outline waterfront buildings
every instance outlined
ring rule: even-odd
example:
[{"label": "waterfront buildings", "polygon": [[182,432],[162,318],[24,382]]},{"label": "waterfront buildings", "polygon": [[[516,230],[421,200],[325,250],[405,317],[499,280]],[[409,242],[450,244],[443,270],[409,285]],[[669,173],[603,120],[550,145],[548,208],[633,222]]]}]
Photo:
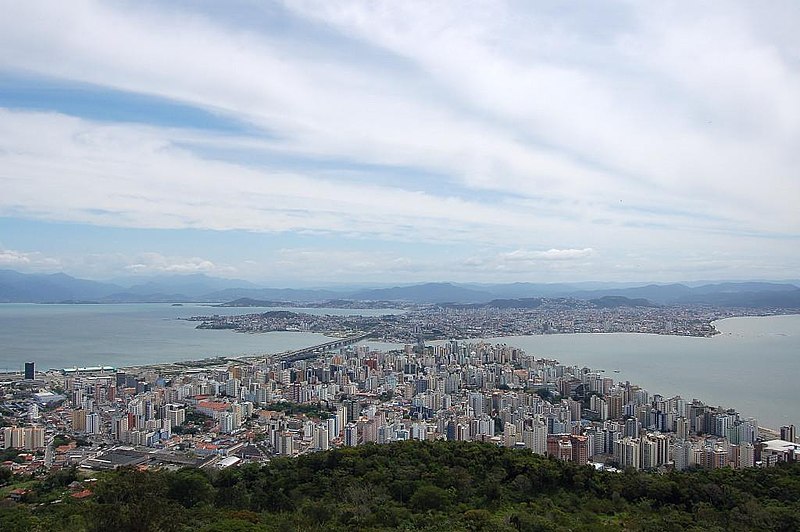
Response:
[{"label": "waterfront buildings", "polygon": [[[561,460],[636,469],[750,467],[797,459],[797,445],[761,437],[757,421],[743,418],[735,410],[707,405],[698,400],[657,394],[629,382],[619,382],[599,371],[538,358],[512,346],[452,341],[437,345],[411,344],[397,351],[373,351],[363,345],[338,348],[312,359],[290,361],[279,357],[193,366],[164,365],[119,370],[105,367],[46,373],[38,393],[62,392],[61,401],[49,402],[32,418],[30,392],[12,383],[6,386],[7,408],[19,413],[3,431],[3,446],[44,452],[55,463],[77,463],[87,467],[112,467],[131,458],[220,468],[269,459],[273,455],[291,456],[338,447],[416,439],[474,440],[546,454]],[[65,434],[84,443],[83,447],[53,450],[48,441],[55,434]],[[108,458],[109,449],[124,449],[116,459]],[[793,426],[782,428],[781,436],[793,437]]]}]

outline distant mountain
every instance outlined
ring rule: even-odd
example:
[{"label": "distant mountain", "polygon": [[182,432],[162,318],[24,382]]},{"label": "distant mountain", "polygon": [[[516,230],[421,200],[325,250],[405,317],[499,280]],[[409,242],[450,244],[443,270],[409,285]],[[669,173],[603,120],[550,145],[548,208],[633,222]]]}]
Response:
[{"label": "distant mountain", "polygon": [[192,301],[194,299],[183,294],[147,293],[117,292],[100,299],[99,302],[106,303],[171,303]]},{"label": "distant mountain", "polygon": [[479,285],[462,285],[472,289],[491,292],[497,299],[512,299],[542,297],[566,297],[577,292],[593,290],[619,290],[638,286],[634,283],[590,282],[562,283],[538,283],[516,282],[514,283]]},{"label": "distant mountain", "polygon": [[661,305],[706,305],[722,307],[765,308],[800,308],[800,288],[792,284],[786,283],[746,282],[732,283],[728,282],[708,284],[692,287],[681,284],[659,285],[650,285],[634,288],[575,292],[569,296],[581,299],[591,300],[609,297],[624,297],[634,299],[645,299]]},{"label": "distant mountain", "polygon": [[693,293],[698,294],[709,294],[757,292],[790,292],[798,289],[799,287],[789,283],[751,282],[725,282],[723,283],[711,283],[699,286],[692,289]]},{"label": "distant mountain", "polygon": [[227,289],[247,289],[260,288],[256,285],[245,280],[217,278],[202,274],[190,274],[186,275],[165,275],[146,278],[131,278],[131,280],[137,279],[135,283],[129,286],[124,292],[130,294],[142,295],[178,293],[189,298],[197,298],[215,292]]},{"label": "distant mountain", "polygon": [[648,300],[643,298],[639,298],[633,299],[622,296],[606,296],[599,298],[590,300],[590,302],[599,308],[639,307],[652,307],[657,306]]},{"label": "distant mountain", "polygon": [[513,308],[525,309],[536,308],[542,305],[542,298],[521,298],[517,299],[495,299],[482,306],[502,309]]},{"label": "distant mountain", "polygon": [[511,308],[533,308],[540,303],[539,298],[569,298],[590,301],[600,306],[683,305],[699,304],[726,307],[773,308],[800,309],[800,288],[792,283],[742,282],[709,283],[696,286],[681,284],[650,284],[642,286],[629,286],[611,283],[514,283],[487,285],[449,283],[445,282],[353,290],[272,288],[263,288],[243,280],[214,278],[203,274],[159,276],[119,279],[124,284],[99,282],[75,278],[65,274],[25,274],[10,270],[0,270],[0,302],[178,302],[187,301],[228,302],[243,298],[274,302],[308,303],[334,300],[433,303],[472,304]]},{"label": "distant mountain", "polygon": [[663,285],[649,284],[644,286],[628,288],[604,289],[598,290],[578,291],[567,294],[571,297],[587,300],[598,299],[605,297],[624,297],[632,299],[645,299],[652,302],[660,304],[667,304],[675,302],[680,298],[690,295],[694,289],[682,284],[669,284]]},{"label": "distant mountain", "polygon": [[52,274],[24,274],[10,270],[0,270],[0,302],[32,302],[36,303],[98,299],[116,291],[123,290],[120,286],[75,278],[62,273]]},{"label": "distant mountain", "polygon": [[0,270],[0,302],[26,302],[41,303],[66,302],[155,302],[204,301],[207,293],[239,286],[248,289],[257,286],[247,281],[216,278],[201,274],[157,276],[151,277],[128,278],[127,281],[135,284],[105,283],[75,278],[62,273],[54,274],[25,274],[10,270]]},{"label": "distant mountain", "polygon": [[285,288],[281,289],[269,288],[230,288],[203,295],[205,301],[214,301],[227,302],[238,299],[249,299],[266,301],[285,302],[302,302],[319,301],[340,298],[348,298],[346,294],[329,290],[305,289],[293,289]]},{"label": "distant mountain", "polygon": [[216,305],[213,306],[220,307],[273,307],[277,305],[283,303],[281,302],[253,299],[251,298],[238,298],[238,299]]},{"label": "distant mountain", "polygon": [[449,302],[462,303],[486,302],[494,298],[490,292],[476,290],[455,285],[451,283],[427,283],[416,285],[358,291],[350,295],[350,298],[360,300],[405,301],[417,303],[444,303]]},{"label": "distant mountain", "polygon": [[681,298],[677,303],[686,304],[702,304],[723,307],[770,308],[800,309],[800,289],[795,288],[794,290],[769,290],[734,292],[715,292],[692,294]]}]

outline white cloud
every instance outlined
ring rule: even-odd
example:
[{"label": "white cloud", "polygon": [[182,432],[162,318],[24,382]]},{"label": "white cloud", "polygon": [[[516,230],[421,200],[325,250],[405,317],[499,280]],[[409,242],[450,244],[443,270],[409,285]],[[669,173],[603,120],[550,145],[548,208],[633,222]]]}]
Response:
[{"label": "white cloud", "polygon": [[315,279],[321,281],[351,281],[371,282],[380,281],[389,283],[410,278],[422,278],[437,273],[434,264],[415,258],[414,259],[392,252],[378,252],[343,250],[299,249],[288,248],[279,251],[272,262],[263,266],[267,272],[285,279]]},{"label": "white cloud", "polygon": [[220,266],[209,260],[198,257],[168,257],[156,252],[141,253],[135,258],[133,263],[125,265],[123,269],[130,273],[137,274],[168,273],[180,274],[201,273],[226,274],[235,272],[235,268],[228,266]]},{"label": "white cloud", "polygon": [[0,111],[0,176],[7,186],[0,200],[0,213],[44,213],[54,219],[127,227],[166,228],[239,229],[254,231],[314,231],[368,235],[403,240],[488,240],[510,227],[528,227],[534,220],[523,211],[392,187],[338,182],[306,174],[265,171],[225,162],[203,159],[176,145],[192,141],[191,133],[140,126],[106,125],[61,115]]},{"label": "white cloud", "polygon": [[[505,9],[502,4],[483,4],[476,11],[455,3],[429,9],[428,3],[371,2],[345,5],[313,1],[289,2],[289,6],[376,46],[384,47],[414,62],[453,99],[501,124],[503,133],[535,139],[519,147],[525,156],[547,152],[546,161],[510,166],[523,160],[490,141],[488,149],[505,163],[492,173],[490,187],[572,199],[580,208],[593,210],[621,199],[640,209],[663,207],[725,218],[727,223],[777,231],[800,226],[800,215],[787,195],[800,198],[800,182],[793,178],[799,157],[792,147],[800,143],[800,70],[797,62],[785,61],[773,41],[759,39],[750,29],[753,14],[727,8],[724,16],[684,4],[671,8],[629,6],[633,21],[605,40],[592,40],[592,32],[574,33],[568,12],[552,18],[535,7]],[[559,152],[576,168],[563,173],[540,163],[557,161]],[[789,15],[800,21],[800,13],[794,8]],[[800,46],[797,36],[786,50]],[[475,157],[486,155],[486,149],[478,149]],[[554,147],[549,153],[541,145]],[[538,171],[548,168],[539,179]]]},{"label": "white cloud", "polygon": [[[0,22],[0,71],[82,82],[186,103],[254,126],[241,136],[83,120],[54,113],[0,111],[0,214],[126,227],[183,228],[312,234],[391,241],[452,243],[462,248],[455,262],[509,272],[534,262],[544,268],[574,268],[625,265],[631,249],[647,255],[655,266],[678,267],[697,253],[740,260],[754,266],[770,261],[781,271],[794,272],[800,264],[796,242],[800,229],[800,183],[795,174],[800,162],[800,37],[793,30],[800,21],[800,9],[789,2],[754,8],[744,4],[601,4],[586,13],[545,4],[431,2],[286,2],[305,32],[258,33],[259,25],[236,27],[220,18],[158,5],[84,3],[11,2]],[[352,258],[355,265],[386,266],[404,257]],[[282,166],[281,157],[315,161],[314,171]],[[487,258],[468,259],[471,247],[485,247]],[[177,267],[207,268],[201,261]]]},{"label": "white cloud", "polygon": [[369,3],[289,2],[288,7],[303,17],[323,22],[346,36],[357,36],[369,48],[382,48],[412,64],[414,69],[392,69],[359,62],[359,56],[327,53],[321,46],[303,48],[296,40],[238,30],[199,16],[185,16],[167,9],[110,6],[86,2],[78,9],[71,5],[48,6],[46,14],[33,3],[13,4],[2,33],[5,66],[171,98],[229,114],[277,133],[274,147],[298,154],[335,157],[370,163],[411,165],[446,175],[451,181],[476,190],[491,189],[532,197],[570,199],[579,213],[607,210],[621,200],[640,209],[669,208],[719,217],[732,226],[773,232],[800,225],[800,216],[789,198],[800,195],[794,173],[800,108],[793,95],[800,92],[799,72],[767,43],[749,31],[747,14],[735,9],[726,17],[703,17],[691,9],[629,8],[632,21],[601,41],[577,33],[567,12],[551,16],[537,8],[521,9],[491,3],[465,9],[460,3]]},{"label": "white cloud", "polygon": [[589,248],[581,249],[551,249],[544,251],[529,251],[520,249],[504,254],[503,258],[508,261],[515,261],[528,262],[546,260],[546,261],[559,260],[568,260],[585,259],[593,254],[593,249]]},{"label": "white cloud", "polygon": [[8,268],[27,273],[62,271],[74,276],[102,280],[127,275],[180,274],[205,273],[211,275],[226,277],[237,273],[238,269],[232,265],[199,257],[190,257],[153,252],[127,253],[74,253],[67,250],[57,257],[47,256],[38,252],[21,252],[0,248],[0,268]]},{"label": "white cloud", "polygon": [[560,249],[538,250],[516,249],[515,251],[469,256],[460,264],[462,273],[468,275],[530,281],[549,281],[569,279],[600,279],[604,274],[601,267],[604,263],[595,260],[595,252],[591,247],[581,249]]},{"label": "white cloud", "polygon": [[39,252],[27,252],[9,249],[4,248],[0,245],[0,267],[19,270],[25,272],[54,271],[58,269],[61,265],[59,260],[45,255]]}]

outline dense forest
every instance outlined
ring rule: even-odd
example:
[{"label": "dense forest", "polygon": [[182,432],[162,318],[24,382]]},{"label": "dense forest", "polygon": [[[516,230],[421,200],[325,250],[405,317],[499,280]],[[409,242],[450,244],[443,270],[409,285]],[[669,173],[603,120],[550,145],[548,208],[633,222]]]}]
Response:
[{"label": "dense forest", "polygon": [[383,445],[368,445],[306,455],[296,458],[276,458],[265,466],[251,465],[211,472],[188,468],[172,471],[124,469],[98,474],[90,495],[80,499],[70,496],[67,486],[77,478],[73,468],[36,480],[0,477],[4,497],[12,486],[25,486],[29,491],[18,504],[5,499],[0,505],[0,530],[129,531],[161,531],[412,530],[443,531],[653,530],[657,531],[800,530],[800,464],[787,464],[767,469],[692,471],[659,474],[630,471],[612,473],[558,461],[525,451],[467,442],[425,442],[412,441]]}]

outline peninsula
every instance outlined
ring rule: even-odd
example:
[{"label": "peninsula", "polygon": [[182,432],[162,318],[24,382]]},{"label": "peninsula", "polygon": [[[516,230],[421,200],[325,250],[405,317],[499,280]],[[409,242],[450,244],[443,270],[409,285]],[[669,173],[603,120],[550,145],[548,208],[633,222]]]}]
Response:
[{"label": "peninsula", "polygon": [[[780,307],[757,308],[739,307],[717,307],[705,305],[655,305],[645,300],[614,296],[607,296],[597,299],[583,300],[568,298],[538,298],[497,300],[484,304],[404,304],[402,312],[376,316],[311,314],[298,311],[282,310],[226,316],[220,315],[195,316],[188,319],[199,323],[197,327],[203,329],[223,329],[251,333],[281,331],[298,331],[315,332],[335,337],[368,334],[371,339],[400,343],[437,340],[487,338],[502,336],[583,333],[617,333],[622,332],[707,337],[717,334],[712,322],[728,317],[784,314],[791,311]],[[369,302],[354,302],[347,308],[391,308],[368,306]]]}]

